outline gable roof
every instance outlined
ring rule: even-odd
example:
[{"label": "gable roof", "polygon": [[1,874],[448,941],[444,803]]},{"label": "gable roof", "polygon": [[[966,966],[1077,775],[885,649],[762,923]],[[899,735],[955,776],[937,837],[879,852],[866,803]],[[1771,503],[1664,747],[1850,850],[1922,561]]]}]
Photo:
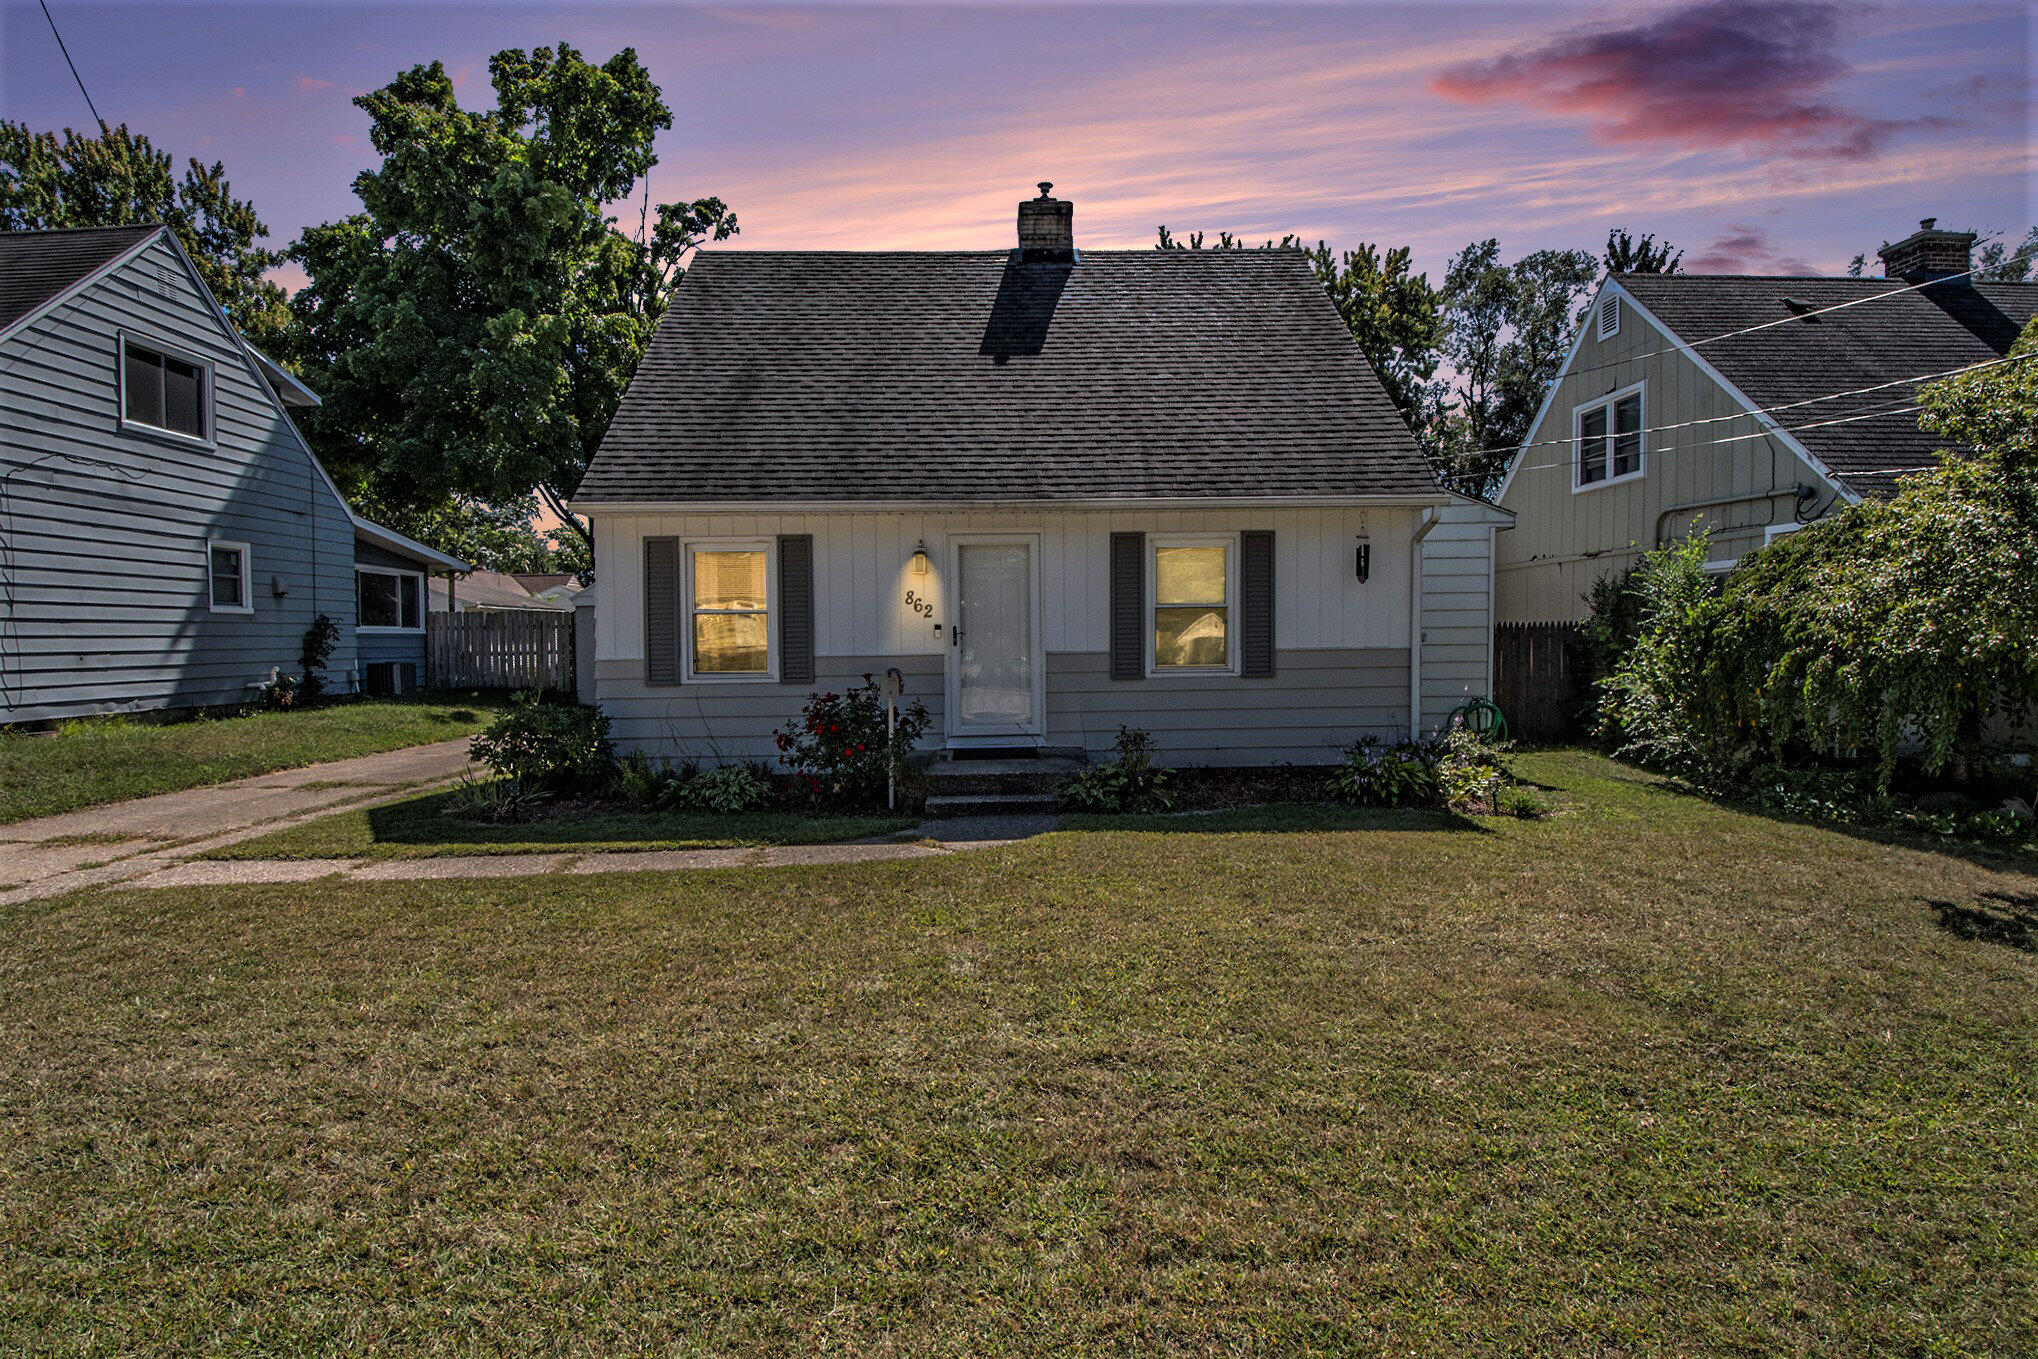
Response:
[{"label": "gable roof", "polygon": [[695,257],[574,499],[577,506],[615,503],[1076,501],[1399,497],[1440,504],[1444,497],[1415,442],[1299,251],[1146,251],[1084,251],[1076,261],[1021,261],[1014,252],[705,252]]},{"label": "gable roof", "polygon": [[[1898,279],[1617,273],[1611,280],[1686,344],[1856,300],[1859,305],[1696,346],[1696,352],[1760,409],[2001,358],[2038,310],[2038,284],[1950,282],[1909,289]],[[1905,385],[1847,398],[1804,405],[1774,418],[1856,494],[1887,494],[1899,472],[1930,466],[1944,441],[1920,430],[1916,411],[1897,409],[1912,404],[1915,386]],[[1795,427],[1855,416],[1869,417],[1810,428]]]},{"label": "gable roof", "polygon": [[156,224],[78,229],[0,232],[0,331],[8,330],[164,229]]}]

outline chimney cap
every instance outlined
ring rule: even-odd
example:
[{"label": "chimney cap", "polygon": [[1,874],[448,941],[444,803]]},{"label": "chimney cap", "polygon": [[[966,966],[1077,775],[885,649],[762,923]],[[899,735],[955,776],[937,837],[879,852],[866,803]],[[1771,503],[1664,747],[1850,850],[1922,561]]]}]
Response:
[{"label": "chimney cap", "polygon": [[1036,183],[1040,191],[1038,197],[1043,200],[1049,199],[1053,183],[1048,181],[1040,181]]}]

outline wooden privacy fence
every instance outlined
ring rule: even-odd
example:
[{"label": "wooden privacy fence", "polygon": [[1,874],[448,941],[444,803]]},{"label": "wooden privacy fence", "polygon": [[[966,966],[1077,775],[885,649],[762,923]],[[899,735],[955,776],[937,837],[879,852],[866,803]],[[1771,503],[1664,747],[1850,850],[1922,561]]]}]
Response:
[{"label": "wooden privacy fence", "polygon": [[538,688],[573,693],[575,686],[574,647],[574,615],[569,612],[503,610],[459,613],[431,613],[427,615],[427,687],[443,689],[492,688]]},{"label": "wooden privacy fence", "polygon": [[1580,708],[1585,699],[1570,664],[1579,630],[1576,624],[1503,624],[1496,628],[1494,642],[1494,702],[1503,710],[1512,738],[1534,742],[1567,740],[1581,734]]}]

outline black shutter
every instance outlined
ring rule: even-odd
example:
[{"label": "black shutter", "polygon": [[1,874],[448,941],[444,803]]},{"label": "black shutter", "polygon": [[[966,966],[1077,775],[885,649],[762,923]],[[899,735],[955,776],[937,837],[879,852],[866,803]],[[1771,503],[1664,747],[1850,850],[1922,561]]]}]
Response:
[{"label": "black shutter", "polygon": [[1112,680],[1138,680],[1144,677],[1145,549],[1144,534],[1136,532],[1114,532],[1110,536],[1109,608],[1110,612],[1110,676]]},{"label": "black shutter", "polygon": [[1249,677],[1271,677],[1275,672],[1274,625],[1274,535],[1272,531],[1244,531],[1241,535],[1240,586],[1240,659],[1241,675]]},{"label": "black shutter", "polygon": [[644,575],[646,683],[654,685],[677,685],[681,679],[679,559],[679,540],[671,537],[648,538],[644,539]]},{"label": "black shutter", "polygon": [[782,535],[778,537],[780,683],[810,686],[814,681],[813,539],[811,535]]}]

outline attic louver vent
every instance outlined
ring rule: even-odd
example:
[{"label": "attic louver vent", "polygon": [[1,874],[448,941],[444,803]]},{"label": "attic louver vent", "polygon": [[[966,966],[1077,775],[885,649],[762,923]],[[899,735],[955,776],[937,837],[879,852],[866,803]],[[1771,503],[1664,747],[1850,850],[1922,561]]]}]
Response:
[{"label": "attic louver vent", "polygon": [[1598,311],[1597,330],[1598,338],[1605,339],[1618,334],[1620,323],[1619,297],[1609,296],[1601,300]]},{"label": "attic louver vent", "polygon": [[155,270],[159,294],[166,296],[172,295],[173,289],[169,272],[165,267],[158,265]]}]

